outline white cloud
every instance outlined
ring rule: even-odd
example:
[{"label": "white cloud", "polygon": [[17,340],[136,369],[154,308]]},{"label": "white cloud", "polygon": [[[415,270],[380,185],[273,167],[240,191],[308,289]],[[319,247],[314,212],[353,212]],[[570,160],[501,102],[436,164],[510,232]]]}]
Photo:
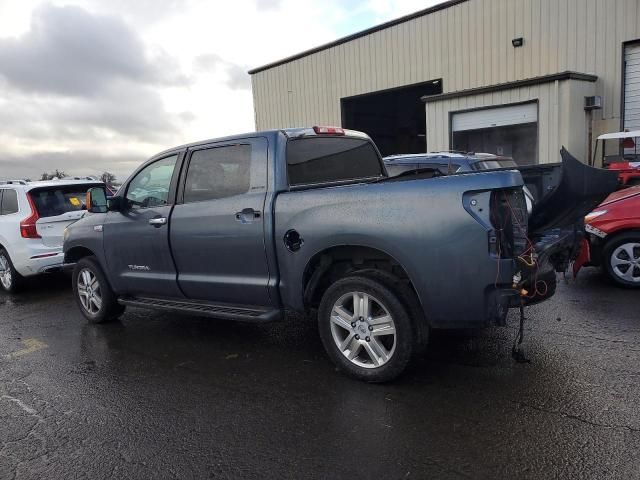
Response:
[{"label": "white cloud", "polygon": [[445,0],[432,0],[428,1],[422,0],[404,0],[400,1],[392,0],[369,0],[367,3],[367,8],[375,14],[382,21],[388,20],[410,14],[420,10],[422,10],[443,2]]},{"label": "white cloud", "polygon": [[0,1],[0,176],[36,176],[44,170],[62,168],[73,174],[94,173],[99,170],[111,170],[121,177],[126,176],[140,160],[175,144],[248,131],[254,129],[252,100],[247,69],[265,64],[332,40],[340,36],[433,5],[434,1],[394,0],[326,0],[322,2],[307,0],[236,0],[232,2],[212,2],[208,0],[112,0],[56,0],[44,3],[38,0]]}]

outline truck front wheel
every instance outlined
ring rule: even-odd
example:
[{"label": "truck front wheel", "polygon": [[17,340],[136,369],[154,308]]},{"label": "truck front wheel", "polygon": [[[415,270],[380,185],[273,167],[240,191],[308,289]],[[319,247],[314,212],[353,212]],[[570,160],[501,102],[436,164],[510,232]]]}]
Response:
[{"label": "truck front wheel", "polygon": [[337,281],[327,289],[322,298],[318,312],[319,332],[324,346],[330,358],[339,369],[352,377],[369,382],[383,382],[392,380],[402,373],[411,358],[413,350],[417,342],[410,318],[398,294],[379,281],[363,276],[350,276]]},{"label": "truck front wheel", "polygon": [[107,281],[106,277],[103,272],[97,261],[94,257],[86,257],[79,260],[74,269],[72,278],[73,290],[75,298],[81,312],[90,323],[103,323],[117,319],[124,312],[125,307],[119,304],[115,295]]}]

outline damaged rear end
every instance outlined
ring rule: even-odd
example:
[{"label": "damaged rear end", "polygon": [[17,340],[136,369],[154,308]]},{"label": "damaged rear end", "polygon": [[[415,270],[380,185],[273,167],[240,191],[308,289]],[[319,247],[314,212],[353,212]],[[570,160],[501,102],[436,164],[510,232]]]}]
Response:
[{"label": "damaged rear end", "polygon": [[505,324],[507,308],[521,307],[544,301],[552,296],[556,289],[556,272],[566,272],[570,264],[579,255],[581,242],[584,237],[584,216],[617,188],[617,176],[608,171],[590,167],[574,158],[564,147],[561,152],[562,164],[525,167],[520,169],[525,184],[533,199],[533,207],[528,211],[524,188],[499,189],[491,192],[490,207],[490,221],[492,229],[489,235],[489,246],[491,253],[501,265],[506,259],[513,263],[511,285],[504,284],[508,279],[503,275],[497,275],[492,316],[496,324]]}]

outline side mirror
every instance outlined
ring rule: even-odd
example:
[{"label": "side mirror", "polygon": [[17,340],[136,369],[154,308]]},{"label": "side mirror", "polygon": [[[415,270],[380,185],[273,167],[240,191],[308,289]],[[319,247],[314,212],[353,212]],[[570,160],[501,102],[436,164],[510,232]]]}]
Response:
[{"label": "side mirror", "polygon": [[88,190],[86,196],[86,207],[89,212],[94,213],[106,213],[108,210],[108,204],[105,189],[101,187],[95,187]]}]

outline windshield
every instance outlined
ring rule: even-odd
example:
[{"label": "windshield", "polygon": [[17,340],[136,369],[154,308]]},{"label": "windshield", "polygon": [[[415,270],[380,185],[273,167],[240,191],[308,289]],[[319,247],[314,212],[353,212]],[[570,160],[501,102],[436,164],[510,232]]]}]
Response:
[{"label": "windshield", "polygon": [[477,162],[472,164],[472,168],[476,170],[490,170],[504,168],[513,168],[518,167],[516,163],[513,159],[507,158],[497,159],[485,160]]},{"label": "windshield", "polygon": [[365,178],[380,177],[384,175],[382,164],[377,152],[369,140],[357,138],[335,137],[305,137],[289,140],[287,147],[287,171],[290,185],[305,185],[345,181]]},{"label": "windshield", "polygon": [[51,217],[65,214],[66,213],[86,209],[86,193],[89,188],[96,186],[100,186],[100,183],[95,185],[77,185],[54,187],[32,190],[29,193],[37,210],[38,214],[41,218]]}]

